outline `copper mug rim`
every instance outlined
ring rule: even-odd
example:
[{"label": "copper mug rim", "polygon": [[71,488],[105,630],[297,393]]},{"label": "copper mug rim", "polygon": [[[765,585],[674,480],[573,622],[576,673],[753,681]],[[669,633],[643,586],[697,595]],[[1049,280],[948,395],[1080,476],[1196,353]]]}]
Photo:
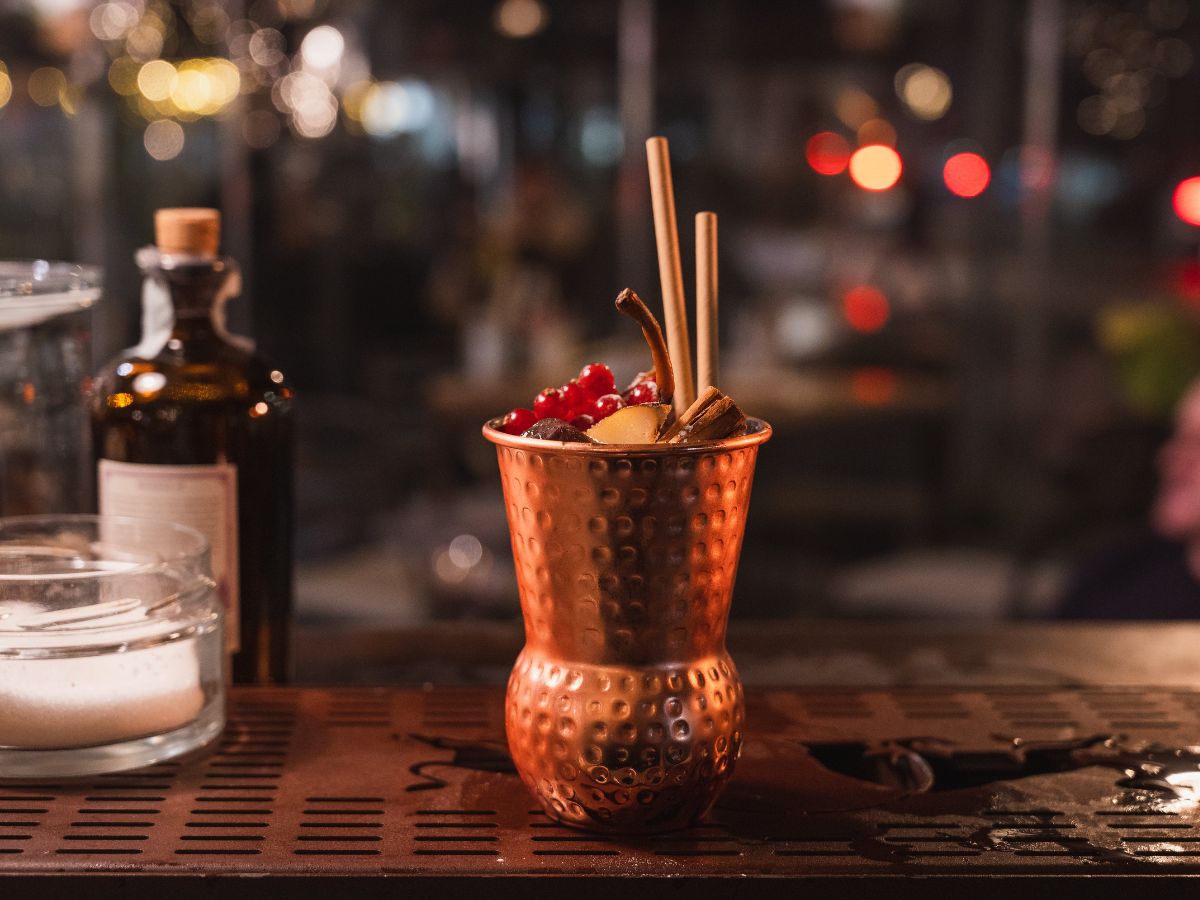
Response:
[{"label": "copper mug rim", "polygon": [[494,425],[500,418],[490,420],[482,425],[482,435],[493,444],[514,449],[543,452],[566,453],[588,456],[652,456],[689,454],[711,452],[715,450],[734,450],[760,445],[770,439],[773,431],[772,426],[764,420],[754,417],[747,417],[748,431],[745,435],[712,440],[681,443],[623,444],[564,442],[506,434]]}]

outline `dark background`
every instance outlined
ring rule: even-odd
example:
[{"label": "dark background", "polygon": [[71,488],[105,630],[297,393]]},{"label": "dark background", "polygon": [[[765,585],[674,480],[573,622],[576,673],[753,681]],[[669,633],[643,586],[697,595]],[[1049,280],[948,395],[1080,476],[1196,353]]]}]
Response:
[{"label": "dark background", "polygon": [[[247,289],[230,316],[287,370],[301,392],[299,608],[304,618],[404,624],[469,617],[512,619],[518,615],[493,450],[478,435],[479,424],[602,359],[625,381],[646,364],[641,339],[612,313],[611,300],[627,284],[660,306],[643,141],[654,133],[670,139],[689,297],[694,211],[720,213],[722,361],[730,394],[777,429],[761,457],[734,615],[761,618],[825,615],[999,618],[1074,614],[1195,615],[1186,583],[1158,605],[1122,593],[1091,609],[1071,585],[1181,566],[1145,525],[1158,482],[1155,461],[1182,393],[1200,370],[1198,233],[1173,211],[1174,187],[1200,171],[1200,4],[1177,0],[1134,2],[844,0],[798,3],[661,0],[573,3],[550,0],[253,0],[7,1],[0,13],[0,258],[62,258],[103,264],[107,291],[94,319],[96,364],[137,339],[140,287],[133,251],[150,240],[158,206],[215,205],[224,211],[226,251],[244,266]],[[894,144],[904,173],[889,190],[865,191],[846,173],[817,174],[805,149],[820,131],[858,144]],[[945,162],[963,151],[985,159],[991,179],[980,195],[963,199],[947,189]],[[161,59],[175,66],[157,86],[143,66]]]}]

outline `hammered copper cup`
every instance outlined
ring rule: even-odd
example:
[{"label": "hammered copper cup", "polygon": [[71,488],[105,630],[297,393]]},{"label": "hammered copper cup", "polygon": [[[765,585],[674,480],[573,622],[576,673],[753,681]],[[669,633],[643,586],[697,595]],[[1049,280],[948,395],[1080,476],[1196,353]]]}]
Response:
[{"label": "hammered copper cup", "polygon": [[509,678],[505,709],[508,744],[517,771],[552,820],[586,829],[630,833],[682,829],[709,809],[731,774],[744,737],[744,704],[738,673],[725,647],[727,617],[743,537],[758,446],[771,436],[769,424],[751,419],[749,435],[687,445],[603,445],[554,442],[511,436],[485,425],[484,434],[497,448],[527,641]]}]

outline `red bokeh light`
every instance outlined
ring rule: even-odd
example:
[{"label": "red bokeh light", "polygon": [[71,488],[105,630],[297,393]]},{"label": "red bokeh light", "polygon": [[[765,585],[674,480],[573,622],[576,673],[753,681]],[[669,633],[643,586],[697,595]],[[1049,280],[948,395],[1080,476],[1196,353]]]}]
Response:
[{"label": "red bokeh light", "polygon": [[867,333],[878,331],[887,323],[890,315],[890,304],[883,292],[871,285],[861,285],[852,288],[845,293],[842,299],[843,316],[850,327],[857,331]]},{"label": "red bokeh light", "polygon": [[1200,309],[1200,262],[1193,260],[1186,260],[1173,267],[1168,274],[1168,285],[1181,301],[1191,307]]},{"label": "red bokeh light", "polygon": [[854,371],[850,377],[850,393],[856,401],[867,406],[880,406],[888,404],[895,399],[898,389],[898,378],[893,370],[882,367],[864,367]]},{"label": "red bokeh light", "polygon": [[1173,193],[1173,205],[1177,216],[1186,223],[1196,226],[1200,226],[1200,176],[1194,176],[1181,181]]},{"label": "red bokeh light", "polygon": [[806,143],[805,153],[807,162],[817,173],[830,176],[839,174],[846,169],[850,156],[850,147],[845,138],[835,132],[825,131],[812,136]]},{"label": "red bokeh light", "polygon": [[872,191],[885,191],[897,184],[902,172],[902,163],[900,155],[892,148],[878,143],[861,147],[849,159],[849,170],[852,180],[861,188]]},{"label": "red bokeh light", "polygon": [[943,169],[944,182],[951,193],[963,198],[972,198],[981,194],[989,184],[991,175],[988,163],[982,156],[971,152],[963,152],[951,156],[946,162]]}]

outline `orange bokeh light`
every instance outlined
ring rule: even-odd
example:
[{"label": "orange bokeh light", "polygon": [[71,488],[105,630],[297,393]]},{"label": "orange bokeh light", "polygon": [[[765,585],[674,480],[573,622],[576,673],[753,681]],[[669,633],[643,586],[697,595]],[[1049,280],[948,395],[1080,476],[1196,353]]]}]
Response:
[{"label": "orange bokeh light", "polygon": [[991,175],[990,168],[986,160],[978,154],[970,152],[962,152],[951,156],[946,162],[943,169],[943,179],[949,191],[959,197],[972,198],[981,194],[989,184]]},{"label": "orange bokeh light", "polygon": [[881,406],[894,401],[898,391],[898,378],[893,370],[882,367],[864,367],[854,371],[850,378],[850,393],[856,401],[867,406]]},{"label": "orange bokeh light", "polygon": [[825,131],[812,136],[807,142],[805,151],[808,164],[819,174],[832,176],[839,174],[846,169],[850,156],[850,147],[845,138],[835,132]]},{"label": "orange bokeh light", "polygon": [[890,315],[890,305],[886,296],[879,289],[869,285],[862,285],[851,288],[842,297],[842,312],[847,324],[856,331],[867,333],[878,331],[887,323]]},{"label": "orange bokeh light", "polygon": [[890,189],[898,182],[902,172],[902,164],[901,157],[893,148],[879,144],[873,144],[859,148],[849,159],[849,170],[852,180],[861,188],[872,191],[882,191]]},{"label": "orange bokeh light", "polygon": [[1200,226],[1200,176],[1194,176],[1181,181],[1173,193],[1173,206],[1178,217],[1186,223],[1196,226]]}]

